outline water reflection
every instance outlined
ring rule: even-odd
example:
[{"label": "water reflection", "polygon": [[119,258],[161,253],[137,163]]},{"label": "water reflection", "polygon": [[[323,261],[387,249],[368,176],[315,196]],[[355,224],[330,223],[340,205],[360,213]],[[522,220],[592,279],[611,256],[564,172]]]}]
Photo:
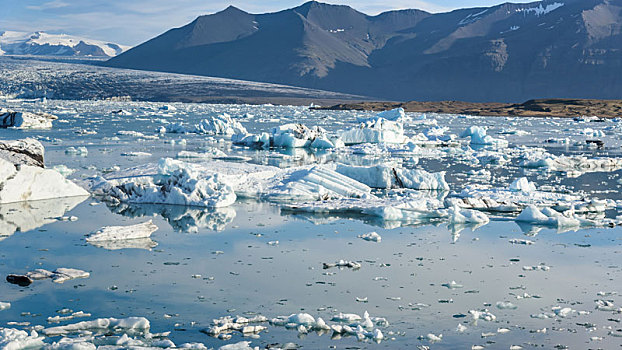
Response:
[{"label": "water reflection", "polygon": [[38,201],[12,203],[0,205],[0,241],[12,235],[16,232],[25,232],[36,229],[44,225],[57,221],[69,211],[88,198],[88,196],[73,197]]},{"label": "water reflection", "polygon": [[159,215],[165,219],[176,232],[196,233],[202,230],[222,231],[233,221],[236,216],[236,211],[232,207],[212,209],[171,205],[155,204],[124,204],[116,206],[107,204],[111,212],[132,218],[143,217],[150,217],[155,215]]}]

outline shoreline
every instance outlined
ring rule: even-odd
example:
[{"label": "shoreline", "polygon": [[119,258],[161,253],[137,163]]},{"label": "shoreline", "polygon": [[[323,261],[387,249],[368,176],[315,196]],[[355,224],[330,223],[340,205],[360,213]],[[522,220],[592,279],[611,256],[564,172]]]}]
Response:
[{"label": "shoreline", "polygon": [[320,110],[349,110],[382,111],[401,107],[407,112],[472,115],[476,116],[507,117],[554,117],[567,118],[591,116],[602,118],[622,118],[622,100],[574,99],[535,99],[520,103],[482,103],[455,101],[421,102],[417,101],[401,102],[366,102],[339,104],[331,106],[313,108]]}]

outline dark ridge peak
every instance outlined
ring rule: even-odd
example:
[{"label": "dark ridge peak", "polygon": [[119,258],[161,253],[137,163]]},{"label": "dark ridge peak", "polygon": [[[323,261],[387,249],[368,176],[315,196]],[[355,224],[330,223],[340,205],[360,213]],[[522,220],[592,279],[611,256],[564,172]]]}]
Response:
[{"label": "dark ridge peak", "polygon": [[405,14],[423,14],[430,15],[432,14],[428,12],[423,10],[417,9],[398,9],[394,10],[391,10],[383,12],[371,17],[376,18],[384,16],[398,15]]},{"label": "dark ridge peak", "polygon": [[316,1],[308,1],[299,6],[292,9],[306,17],[311,11],[318,10],[328,10],[341,9],[341,10],[345,9],[353,11],[357,11],[349,6],[345,5],[340,5],[324,3]]},{"label": "dark ridge peak", "polygon": [[214,13],[213,15],[226,14],[240,14],[238,13],[244,14],[248,14],[247,12],[236,7],[232,5],[229,5],[228,7],[223,10],[219,12]]}]

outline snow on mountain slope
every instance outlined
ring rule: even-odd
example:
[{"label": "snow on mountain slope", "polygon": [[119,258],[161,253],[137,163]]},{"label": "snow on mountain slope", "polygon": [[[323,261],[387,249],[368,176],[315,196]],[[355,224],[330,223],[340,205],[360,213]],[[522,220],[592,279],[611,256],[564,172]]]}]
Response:
[{"label": "snow on mountain slope", "polygon": [[0,31],[0,55],[37,55],[60,56],[90,56],[113,57],[129,49],[131,47],[111,43],[63,34],[51,34],[43,32],[36,32],[32,33],[12,31]]}]

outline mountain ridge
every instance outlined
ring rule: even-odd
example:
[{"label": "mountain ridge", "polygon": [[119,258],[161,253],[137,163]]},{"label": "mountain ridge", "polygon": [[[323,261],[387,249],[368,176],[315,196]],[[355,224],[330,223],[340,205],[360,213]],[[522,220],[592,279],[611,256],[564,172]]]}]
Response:
[{"label": "mountain ridge", "polygon": [[622,55],[622,0],[544,0],[525,4],[505,4],[433,14],[414,9],[389,11],[371,17],[346,5],[334,5],[311,1],[290,9],[264,14],[251,14],[232,6],[215,14],[200,16],[188,25],[170,30],[108,61],[107,66],[213,76],[285,84],[397,100],[453,100],[518,102],[534,98],[621,98],[622,92]]}]

